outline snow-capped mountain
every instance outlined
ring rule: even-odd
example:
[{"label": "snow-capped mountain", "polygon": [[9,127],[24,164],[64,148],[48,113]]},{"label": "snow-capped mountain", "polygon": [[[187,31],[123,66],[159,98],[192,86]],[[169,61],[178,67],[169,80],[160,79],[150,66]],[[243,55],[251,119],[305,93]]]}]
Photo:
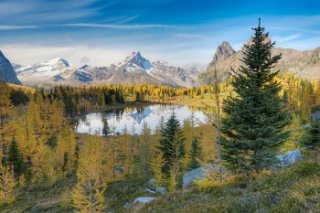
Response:
[{"label": "snow-capped mountain", "polygon": [[158,80],[152,76],[148,73],[148,70],[151,69],[151,65],[150,61],[144,58],[139,51],[137,52],[133,52],[128,56],[127,56],[125,60],[117,65],[113,66],[114,67],[108,70],[110,70],[110,74],[107,79],[104,79],[105,83],[112,84],[142,84],[146,83],[153,84],[164,84],[167,82],[162,82]]},{"label": "snow-capped mountain", "polygon": [[22,66],[19,67],[15,70],[17,74],[19,79],[24,83],[22,84],[31,85],[38,85],[57,82],[64,81],[64,80],[72,75],[72,69],[70,64],[65,59],[61,58],[53,58],[55,59],[48,60],[44,62],[24,67]]},{"label": "snow-capped mountain", "polygon": [[123,63],[120,63],[120,65],[123,65],[127,67],[132,67],[133,71],[136,68],[140,69],[140,68],[146,71],[150,69],[152,66],[149,60],[148,60],[143,57],[142,56],[140,52],[139,51],[137,52],[132,52],[131,55],[127,56],[127,57]]},{"label": "snow-capped mountain", "polygon": [[150,84],[159,84],[175,86],[194,86],[196,83],[197,72],[193,70],[187,70],[179,67],[171,66],[168,63],[159,61],[151,62],[142,56],[143,55],[139,52],[133,52],[122,62],[116,65],[111,65],[108,67],[96,67],[87,65],[77,68],[72,66],[65,59],[57,58],[25,67],[21,66],[16,66],[16,71],[23,84],[40,86],[56,84],[128,84],[128,85],[149,83]]},{"label": "snow-capped mountain", "polygon": [[3,81],[15,84],[21,84],[17,77],[13,67],[9,60],[5,57],[3,53],[0,50],[0,80],[4,80]]}]

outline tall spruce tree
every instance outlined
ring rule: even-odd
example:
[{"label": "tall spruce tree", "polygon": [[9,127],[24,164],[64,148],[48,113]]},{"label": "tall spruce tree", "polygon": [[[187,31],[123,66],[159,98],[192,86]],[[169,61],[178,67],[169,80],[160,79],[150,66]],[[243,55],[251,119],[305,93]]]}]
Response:
[{"label": "tall spruce tree", "polygon": [[166,123],[161,135],[160,145],[159,149],[162,151],[164,160],[164,165],[162,170],[165,174],[169,174],[170,170],[174,163],[181,160],[185,155],[185,139],[179,123],[174,113],[170,118]]},{"label": "tall spruce tree", "polygon": [[17,177],[21,175],[23,171],[23,158],[21,152],[20,152],[18,144],[15,138],[13,138],[9,148],[8,154],[7,163],[9,167],[13,167],[13,170],[14,172]]},{"label": "tall spruce tree", "polygon": [[311,128],[306,129],[302,137],[301,141],[302,145],[307,146],[315,146],[320,145],[320,122],[318,119],[317,121],[313,121],[310,127]]},{"label": "tall spruce tree", "polygon": [[202,147],[201,147],[199,139],[196,137],[194,137],[192,141],[192,145],[190,155],[190,161],[188,165],[188,167],[190,170],[195,169],[199,167],[200,167],[202,159]]},{"label": "tall spruce tree", "polygon": [[289,116],[283,105],[282,101],[278,94],[281,89],[280,84],[273,79],[278,75],[279,71],[272,71],[273,66],[280,60],[281,55],[272,56],[271,50],[276,43],[270,41],[269,34],[265,33],[265,29],[262,27],[259,18],[259,25],[253,29],[255,33],[249,44],[244,45],[243,56],[241,60],[243,64],[239,69],[232,74],[233,78],[232,85],[236,94],[235,96],[229,96],[224,103],[224,110],[225,116],[222,120],[222,136],[221,141],[223,148],[223,160],[226,166],[232,170],[249,173],[251,171],[258,171],[266,167],[274,162],[278,147],[285,142],[288,137],[288,133],[282,130],[289,122]]}]

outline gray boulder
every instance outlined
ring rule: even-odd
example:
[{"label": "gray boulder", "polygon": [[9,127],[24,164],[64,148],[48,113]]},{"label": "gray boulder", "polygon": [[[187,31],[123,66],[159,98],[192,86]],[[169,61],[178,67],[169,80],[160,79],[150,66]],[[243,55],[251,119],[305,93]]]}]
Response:
[{"label": "gray boulder", "polygon": [[132,208],[132,207],[129,202],[126,202],[124,206],[123,207],[123,208],[128,209]]},{"label": "gray boulder", "polygon": [[153,187],[156,185],[156,180],[155,179],[151,179],[147,182],[148,186]]},{"label": "gray boulder", "polygon": [[302,155],[300,150],[294,150],[287,152],[288,153],[282,155],[278,155],[276,156],[279,162],[278,161],[278,166],[281,167],[285,167],[294,164],[302,158]]},{"label": "gray boulder", "polygon": [[152,201],[156,199],[153,197],[138,197],[134,200],[133,204],[144,204],[152,202]]},{"label": "gray boulder", "polygon": [[167,193],[167,192],[166,188],[162,187],[156,187],[156,192],[161,194],[162,195]]},{"label": "gray boulder", "polygon": [[315,112],[311,115],[312,119],[312,121],[316,121],[320,120],[320,111],[317,111]]},{"label": "gray boulder", "polygon": [[125,171],[126,170],[122,167],[118,167],[114,168],[115,173],[118,174],[123,174]]},{"label": "gray boulder", "polygon": [[213,166],[208,164],[198,168],[190,171],[184,174],[183,177],[182,184],[183,188],[184,188],[190,185],[196,180],[203,179],[207,178],[209,173],[214,172],[218,172],[218,169]]}]

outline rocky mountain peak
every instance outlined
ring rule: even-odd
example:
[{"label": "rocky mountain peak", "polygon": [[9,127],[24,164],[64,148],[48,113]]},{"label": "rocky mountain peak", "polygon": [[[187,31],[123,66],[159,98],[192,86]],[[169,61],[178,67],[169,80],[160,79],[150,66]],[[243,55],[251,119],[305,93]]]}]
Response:
[{"label": "rocky mountain peak", "polygon": [[151,68],[152,66],[149,60],[145,59],[138,50],[137,52],[132,52],[131,55],[128,56],[125,60],[125,64],[129,64],[138,66],[146,70]]},{"label": "rocky mountain peak", "polygon": [[226,59],[235,54],[236,52],[231,46],[229,42],[225,41],[223,41],[222,44],[219,45],[213,58],[212,64],[216,64],[218,62]]}]

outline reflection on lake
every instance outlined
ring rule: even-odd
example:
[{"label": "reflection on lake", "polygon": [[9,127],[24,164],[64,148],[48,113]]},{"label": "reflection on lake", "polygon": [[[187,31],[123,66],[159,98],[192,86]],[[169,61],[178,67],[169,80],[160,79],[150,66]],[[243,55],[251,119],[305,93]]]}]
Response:
[{"label": "reflection on lake", "polygon": [[81,133],[97,134],[102,135],[102,130],[104,125],[104,121],[107,121],[110,129],[114,133],[122,133],[126,127],[130,134],[140,134],[145,122],[151,129],[154,133],[161,120],[162,116],[165,122],[168,120],[174,111],[174,113],[182,126],[184,120],[189,119],[193,112],[195,120],[195,125],[199,125],[201,123],[206,123],[208,120],[207,116],[201,111],[192,111],[189,107],[185,106],[175,105],[149,105],[151,106],[135,107],[130,107],[102,112],[90,113],[86,115],[82,118],[78,120],[78,124],[76,127],[76,132]]}]

